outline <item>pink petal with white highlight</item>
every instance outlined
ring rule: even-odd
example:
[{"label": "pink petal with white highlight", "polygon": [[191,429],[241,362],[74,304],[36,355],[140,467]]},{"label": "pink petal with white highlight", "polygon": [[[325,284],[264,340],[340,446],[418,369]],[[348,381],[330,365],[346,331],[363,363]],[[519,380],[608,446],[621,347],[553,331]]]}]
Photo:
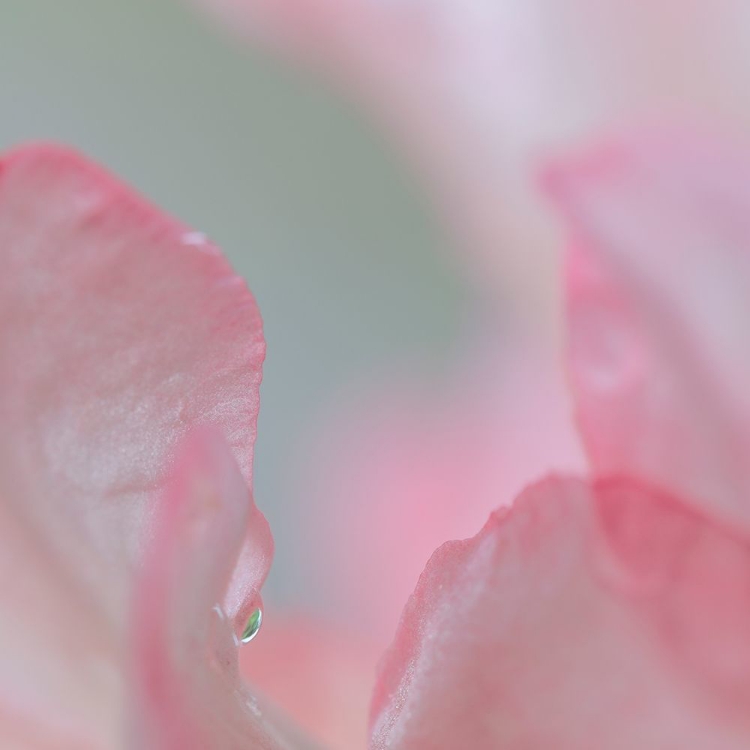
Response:
[{"label": "pink petal with white highlight", "polygon": [[192,424],[220,424],[249,483],[264,346],[259,313],[250,294],[213,245],[185,241],[188,229],[158,212],[106,174],[70,151],[45,146],[14,151],[0,165],[0,248],[3,272],[0,278],[0,393],[5,428],[0,439],[0,491],[7,501],[23,503],[23,511],[53,549],[92,583],[107,580],[106,590],[117,593],[112,580],[127,574],[141,547],[141,535],[149,515],[149,499],[160,485],[162,469],[176,441]]},{"label": "pink petal with white highlight", "polygon": [[446,544],[434,554],[404,612],[396,639],[385,659],[373,706],[372,750],[424,749],[529,750],[630,750],[637,748],[740,750],[750,739],[750,544],[667,497],[623,479],[589,485],[573,480],[550,479],[525,491],[510,510],[498,511],[474,539]]},{"label": "pink petal with white highlight", "polygon": [[750,472],[746,459],[750,446],[750,339],[745,331],[750,311],[750,161],[733,149],[681,132],[666,132],[615,143],[570,164],[554,168],[549,175],[550,188],[571,223],[574,246],[568,261],[569,319],[571,343],[569,361],[582,435],[596,472],[631,473],[667,488],[730,519],[750,524]]},{"label": "pink petal with white highlight", "polygon": [[[240,682],[237,660],[236,624],[219,607],[245,539],[246,526],[262,520],[253,506],[245,482],[228,448],[214,435],[205,432],[192,435],[183,447],[165,493],[135,592],[132,747],[147,750],[228,750],[251,747],[261,750],[308,747],[267,719],[256,697]],[[249,584],[259,592],[268,566],[260,564]],[[259,559],[269,561],[271,553],[269,537],[267,547],[254,550]]]},{"label": "pink petal with white highlight", "polygon": [[[84,158],[57,146],[33,146],[10,152],[0,162],[0,410],[0,578],[4,611],[0,623],[0,743],[5,747],[109,748],[122,723],[121,649],[131,577],[151,532],[154,499],[160,492],[164,469],[178,439],[195,424],[213,423],[228,436],[245,481],[249,484],[264,344],[260,318],[252,297],[215,248],[162,214]],[[236,573],[225,607],[234,611],[269,562],[270,532],[259,513],[250,520],[247,555],[251,564]]]}]

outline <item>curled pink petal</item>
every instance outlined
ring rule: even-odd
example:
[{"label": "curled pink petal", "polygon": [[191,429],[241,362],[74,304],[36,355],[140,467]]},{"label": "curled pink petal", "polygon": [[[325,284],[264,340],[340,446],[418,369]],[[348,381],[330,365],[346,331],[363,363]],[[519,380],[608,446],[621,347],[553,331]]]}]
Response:
[{"label": "curled pink petal", "polygon": [[745,457],[750,447],[750,402],[747,385],[750,375],[750,344],[745,329],[750,310],[750,163],[741,153],[703,138],[682,132],[664,132],[615,143],[580,160],[555,168],[548,177],[553,194],[569,218],[574,238],[568,273],[570,341],[569,364],[583,439],[597,473],[631,473],[658,484],[734,520],[750,524],[750,472]]},{"label": "curled pink petal", "polygon": [[701,516],[674,499],[626,480],[606,480],[590,486],[575,480],[549,479],[525,491],[511,509],[496,512],[476,538],[444,545],[434,554],[405,610],[396,638],[384,662],[372,709],[372,750],[407,748],[501,750],[506,748],[578,750],[631,750],[635,747],[728,750],[746,747],[750,737],[750,543]]},{"label": "curled pink petal", "polygon": [[[133,747],[158,750],[227,750],[251,747],[266,750],[289,747],[285,733],[266,718],[257,698],[242,685],[237,669],[237,643],[234,633],[235,625],[219,606],[245,540],[246,525],[262,519],[252,505],[245,482],[229,450],[221,440],[209,433],[198,433],[187,440],[167,488],[136,590],[134,617]],[[262,569],[251,583],[259,590],[266,572]],[[269,559],[271,547],[257,550],[258,557]]]},{"label": "curled pink petal", "polygon": [[4,426],[0,440],[0,494],[33,524],[43,541],[88,583],[99,587],[103,595],[115,600],[141,548],[142,533],[149,520],[149,499],[160,486],[162,469],[176,441],[192,424],[219,424],[229,439],[246,481],[250,481],[264,344],[259,313],[243,282],[234,275],[216,247],[160,213],[84,158],[58,147],[41,146],[16,150],[0,162],[0,352],[0,395]]}]

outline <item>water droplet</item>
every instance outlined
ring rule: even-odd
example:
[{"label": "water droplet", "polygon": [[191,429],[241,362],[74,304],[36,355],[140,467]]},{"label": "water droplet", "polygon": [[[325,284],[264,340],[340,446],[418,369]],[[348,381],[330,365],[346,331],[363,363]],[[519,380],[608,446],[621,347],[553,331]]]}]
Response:
[{"label": "water droplet", "polygon": [[250,588],[244,592],[238,607],[234,602],[230,603],[230,615],[232,635],[236,647],[249,642],[255,638],[260,630],[263,618],[263,602],[260,593],[254,588]]},{"label": "water droplet", "polygon": [[254,639],[261,628],[263,616],[261,607],[256,607],[251,613],[248,618],[239,640],[243,644],[247,643]]}]

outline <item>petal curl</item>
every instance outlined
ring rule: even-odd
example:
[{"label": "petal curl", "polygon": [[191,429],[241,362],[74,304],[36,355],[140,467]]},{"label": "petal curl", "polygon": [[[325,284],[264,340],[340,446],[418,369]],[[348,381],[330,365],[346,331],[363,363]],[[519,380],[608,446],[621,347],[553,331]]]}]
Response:
[{"label": "petal curl", "polygon": [[625,480],[605,480],[590,486],[575,480],[549,479],[525,491],[511,509],[498,511],[474,539],[446,544],[434,554],[405,610],[397,636],[385,660],[372,708],[372,750],[470,747],[479,750],[541,750],[545,748],[627,750],[637,747],[732,750],[746,747],[750,733],[750,544],[669,497]]},{"label": "petal curl", "polygon": [[0,162],[0,405],[4,428],[0,437],[0,494],[35,526],[46,543],[88,583],[112,599],[121,598],[123,580],[140,552],[142,535],[149,518],[149,499],[160,487],[162,469],[176,441],[192,424],[219,424],[230,441],[247,482],[250,478],[264,344],[259,313],[243,282],[235,276],[215,246],[177,222],[162,215],[108,175],[75,153],[52,146],[20,148]]},{"label": "petal curl", "polygon": [[684,132],[661,132],[624,139],[552,169],[548,182],[571,225],[573,238],[568,277],[570,342],[569,361],[582,435],[596,472],[629,472],[667,488],[730,519],[750,524],[750,473],[746,459],[750,445],[750,340],[745,331],[750,309],[750,160],[730,146]]},{"label": "petal curl", "polygon": [[[199,432],[187,438],[167,487],[136,590],[133,625],[134,651],[132,747],[159,750],[228,750],[251,747],[260,750],[306,747],[290,730],[268,719],[257,698],[241,683],[238,670],[236,630],[243,628],[226,615],[219,606],[245,540],[245,527],[265,521],[253,505],[245,482],[229,450],[220,438],[208,432]],[[260,562],[250,583],[259,592],[271,553],[269,536],[265,545],[253,551]]]}]

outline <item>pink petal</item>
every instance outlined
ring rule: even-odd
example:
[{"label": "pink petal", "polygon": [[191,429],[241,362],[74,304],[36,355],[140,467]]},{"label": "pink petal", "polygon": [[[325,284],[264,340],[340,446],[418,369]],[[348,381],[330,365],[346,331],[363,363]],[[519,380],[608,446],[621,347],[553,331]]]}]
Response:
[{"label": "pink petal", "polygon": [[168,484],[152,541],[148,547],[136,592],[134,615],[134,690],[133,747],[158,750],[228,750],[251,747],[261,750],[290,747],[285,729],[276,727],[238,677],[236,630],[242,631],[243,622],[234,623],[219,607],[245,539],[245,527],[260,523],[267,542],[253,551],[261,562],[249,583],[259,592],[271,554],[270,537],[265,534],[265,521],[252,504],[245,481],[223,441],[209,433],[198,433],[187,440]]},{"label": "pink petal", "polygon": [[[260,318],[252,298],[213,245],[157,211],[82,157],[55,146],[34,146],[10,152],[0,163],[0,358],[0,589],[4,598],[0,626],[0,743],[3,747],[108,748],[119,731],[122,696],[120,653],[130,577],[150,533],[154,498],[161,490],[163,469],[177,441],[193,424],[214,423],[228,436],[246,484],[249,480],[264,346]],[[249,588],[267,568],[270,535],[263,519],[253,516],[246,554],[253,564],[238,571],[224,607],[231,613],[239,608]]]},{"label": "pink petal", "polygon": [[665,748],[726,750],[748,746],[750,732],[750,544],[687,509],[683,504],[622,479],[588,485],[572,480],[550,479],[527,490],[510,510],[497,512],[474,539],[446,544],[434,554],[404,612],[396,639],[385,659],[373,706],[372,750],[408,748],[502,750]]},{"label": "pink petal", "polygon": [[339,405],[339,414],[315,431],[312,450],[298,490],[305,531],[297,544],[316,564],[307,574],[307,586],[312,586],[328,611],[384,649],[393,634],[402,608],[432,551],[445,540],[471,534],[499,504],[508,504],[524,485],[551,469],[572,471],[584,468],[561,373],[550,356],[499,337],[487,336],[455,357],[463,363],[443,381],[411,378],[393,379],[390,385],[359,389],[354,399]]},{"label": "pink petal", "polygon": [[368,641],[354,636],[347,631],[304,616],[285,615],[272,611],[264,616],[263,632],[258,636],[257,648],[240,649],[240,664],[241,674],[312,736],[330,750],[353,750],[366,747],[368,707],[375,678],[374,662],[380,655]]},{"label": "pink petal", "polygon": [[246,479],[249,483],[264,345],[258,311],[243,282],[234,275],[216,247],[155,210],[116,181],[80,157],[63,149],[41,146],[14,151],[0,165],[0,248],[4,272],[0,278],[0,389],[4,422],[0,445],[0,495],[19,505],[49,546],[90,583],[117,594],[113,582],[124,575],[138,555],[150,498],[160,485],[162,468],[176,441],[192,424],[219,423],[228,438]]},{"label": "pink petal", "polygon": [[750,523],[750,474],[745,457],[750,447],[750,400],[746,386],[750,377],[750,342],[745,331],[750,309],[750,163],[732,150],[684,133],[664,133],[614,144],[580,160],[553,170],[549,181],[573,228],[575,247],[569,257],[570,366],[583,438],[597,472],[629,472],[663,486],[732,519]]},{"label": "pink petal", "polygon": [[75,750],[110,747],[119,726],[118,706],[122,699],[116,657],[116,646],[112,624],[100,601],[92,599],[38,535],[15,505],[0,497],[0,591],[2,595],[0,622],[0,747],[10,750]]}]

